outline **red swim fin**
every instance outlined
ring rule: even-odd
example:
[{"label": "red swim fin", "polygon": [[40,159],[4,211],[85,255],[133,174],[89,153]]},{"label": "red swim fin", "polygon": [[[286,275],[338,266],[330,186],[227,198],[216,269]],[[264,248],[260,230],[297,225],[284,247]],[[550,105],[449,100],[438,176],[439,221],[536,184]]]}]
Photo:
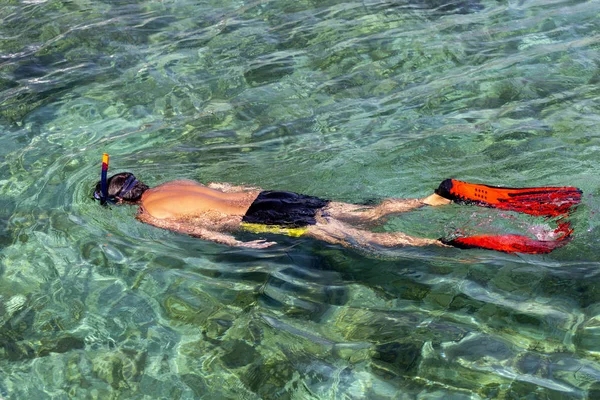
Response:
[{"label": "red swim fin", "polygon": [[517,235],[501,235],[497,236],[489,235],[482,235],[452,239],[448,241],[442,240],[443,243],[449,245],[459,248],[464,249],[478,248],[492,250],[509,253],[544,254],[549,253],[555,249],[564,246],[570,239],[570,237],[563,237],[562,239],[549,241],[542,241],[529,238],[525,236]]},{"label": "red swim fin", "polygon": [[545,216],[554,217],[564,214],[568,214],[571,208],[580,203],[582,191],[575,187],[546,187],[524,188],[508,188],[469,183],[446,178],[434,192],[445,198],[457,202],[520,212],[536,216]]}]

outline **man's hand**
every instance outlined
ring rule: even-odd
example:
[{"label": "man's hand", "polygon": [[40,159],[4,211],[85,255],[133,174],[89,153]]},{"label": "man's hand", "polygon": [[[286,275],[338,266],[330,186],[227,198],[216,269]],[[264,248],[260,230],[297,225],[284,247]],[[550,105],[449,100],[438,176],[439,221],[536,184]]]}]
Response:
[{"label": "man's hand", "polygon": [[257,240],[246,242],[240,242],[235,245],[242,247],[258,249],[261,249],[269,247],[277,243],[278,242],[267,242],[267,241],[263,239],[261,240]]}]

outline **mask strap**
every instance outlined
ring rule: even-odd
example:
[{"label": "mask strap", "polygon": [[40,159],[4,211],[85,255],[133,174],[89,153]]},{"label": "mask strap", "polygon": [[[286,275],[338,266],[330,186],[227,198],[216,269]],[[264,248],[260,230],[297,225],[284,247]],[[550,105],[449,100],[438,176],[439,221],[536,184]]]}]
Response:
[{"label": "mask strap", "polygon": [[117,197],[123,198],[126,194],[130,192],[138,181],[135,177],[136,176],[130,175],[124,183],[122,188]]}]

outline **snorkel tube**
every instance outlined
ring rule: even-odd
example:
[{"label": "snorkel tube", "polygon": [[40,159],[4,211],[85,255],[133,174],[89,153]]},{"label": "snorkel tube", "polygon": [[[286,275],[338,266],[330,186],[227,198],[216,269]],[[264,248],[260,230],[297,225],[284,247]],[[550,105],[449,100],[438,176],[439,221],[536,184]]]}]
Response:
[{"label": "snorkel tube", "polygon": [[100,204],[102,205],[106,204],[108,197],[108,187],[107,176],[109,161],[109,156],[107,153],[103,153],[102,162],[101,172],[101,176],[100,185],[101,183]]}]

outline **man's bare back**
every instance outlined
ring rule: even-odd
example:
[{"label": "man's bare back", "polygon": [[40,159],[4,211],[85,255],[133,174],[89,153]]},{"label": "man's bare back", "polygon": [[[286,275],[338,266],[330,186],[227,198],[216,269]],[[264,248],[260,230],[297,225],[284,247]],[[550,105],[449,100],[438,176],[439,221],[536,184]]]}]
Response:
[{"label": "man's bare back", "polygon": [[143,193],[140,205],[144,211],[159,219],[186,220],[192,217],[204,216],[212,222],[218,225],[222,218],[238,217],[241,219],[260,192],[256,191],[239,191],[227,193],[201,184],[193,181],[183,180],[177,180],[162,184],[154,188],[149,189]]}]

